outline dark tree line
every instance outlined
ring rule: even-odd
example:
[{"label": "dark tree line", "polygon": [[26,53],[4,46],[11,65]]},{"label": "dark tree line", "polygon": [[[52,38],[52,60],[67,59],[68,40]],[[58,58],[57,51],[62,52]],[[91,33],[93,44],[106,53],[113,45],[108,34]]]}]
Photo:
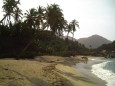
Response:
[{"label": "dark tree line", "polygon": [[110,52],[113,51],[115,51],[115,41],[113,41],[113,42],[108,44],[104,44],[98,48],[96,49],[100,51],[102,50],[106,50]]},{"label": "dark tree line", "polygon": [[[80,44],[76,41],[68,40],[68,37],[69,33],[72,33],[74,38],[74,33],[76,30],[76,25],[79,29],[79,25],[78,23],[75,19],[71,21],[73,22],[68,23],[65,19],[63,14],[62,9],[60,9],[59,5],[55,4],[47,5],[47,7],[44,7],[40,6],[37,8],[32,8],[26,11],[26,13],[22,14],[22,10],[19,8],[20,2],[20,0],[3,0],[3,4],[2,9],[3,7],[4,16],[2,20],[0,22],[0,55],[1,59],[3,57],[33,57],[36,55],[47,55],[45,54],[52,55],[59,55],[66,56],[66,54],[71,53],[69,54],[74,54],[83,53],[81,52],[86,50],[86,48],[82,45]],[[67,32],[67,37],[64,41],[63,37],[63,33],[66,32]]]}]

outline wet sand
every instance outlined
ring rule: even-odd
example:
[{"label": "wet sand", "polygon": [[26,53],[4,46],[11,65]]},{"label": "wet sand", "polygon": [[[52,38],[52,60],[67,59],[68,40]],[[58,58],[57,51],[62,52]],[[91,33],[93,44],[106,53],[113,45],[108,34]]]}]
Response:
[{"label": "wet sand", "polygon": [[[93,58],[89,58],[89,60],[87,64],[82,63],[78,63],[74,66],[77,70],[78,71],[82,74],[85,76],[83,77],[85,77],[96,84],[96,86],[106,86],[106,82],[103,80],[99,78],[91,72],[91,69],[92,65],[100,63],[105,61],[104,58],[100,57],[96,57],[98,58],[95,57]],[[98,69],[97,68],[97,70],[98,70]]]}]

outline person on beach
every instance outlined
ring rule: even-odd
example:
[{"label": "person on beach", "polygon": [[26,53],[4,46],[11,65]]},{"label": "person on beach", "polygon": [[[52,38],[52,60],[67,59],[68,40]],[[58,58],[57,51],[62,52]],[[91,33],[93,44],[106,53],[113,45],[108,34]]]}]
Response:
[{"label": "person on beach", "polygon": [[83,62],[87,64],[88,60],[88,58],[84,56],[85,57],[82,57]]}]

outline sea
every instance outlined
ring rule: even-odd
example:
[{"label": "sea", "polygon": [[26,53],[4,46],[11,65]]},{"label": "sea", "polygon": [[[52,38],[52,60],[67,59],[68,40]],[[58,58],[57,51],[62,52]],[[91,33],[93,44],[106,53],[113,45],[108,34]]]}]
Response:
[{"label": "sea", "polygon": [[104,62],[97,64],[92,65],[92,69],[91,70],[93,74],[94,74],[101,79],[107,82],[106,86],[115,86],[115,59],[105,59]]}]

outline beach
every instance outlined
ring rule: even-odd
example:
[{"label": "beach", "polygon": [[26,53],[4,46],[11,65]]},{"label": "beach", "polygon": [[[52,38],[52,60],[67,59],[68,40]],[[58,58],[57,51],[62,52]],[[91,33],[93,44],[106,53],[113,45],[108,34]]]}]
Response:
[{"label": "beach", "polygon": [[[84,77],[85,77],[91,81],[95,83],[96,86],[106,86],[106,82],[98,77],[94,74],[92,72],[92,66],[96,64],[99,64],[105,61],[106,60],[102,57],[94,57],[92,58],[93,57],[89,58],[89,60],[87,64],[82,63],[78,63],[74,66],[77,70],[78,71],[84,75]],[[98,70],[98,69],[97,68],[97,70]]]},{"label": "beach", "polygon": [[104,62],[104,59],[99,57],[98,58],[94,57],[89,57],[88,55],[89,60],[87,64],[83,63],[78,57],[80,57],[81,56],[71,57],[67,57],[49,56],[44,56],[40,57],[36,57],[36,59],[27,60],[23,60],[5,59],[0,59],[0,86],[16,85],[17,86],[105,86],[106,82],[98,77],[92,73],[91,68],[92,70],[92,65],[93,65]]}]

